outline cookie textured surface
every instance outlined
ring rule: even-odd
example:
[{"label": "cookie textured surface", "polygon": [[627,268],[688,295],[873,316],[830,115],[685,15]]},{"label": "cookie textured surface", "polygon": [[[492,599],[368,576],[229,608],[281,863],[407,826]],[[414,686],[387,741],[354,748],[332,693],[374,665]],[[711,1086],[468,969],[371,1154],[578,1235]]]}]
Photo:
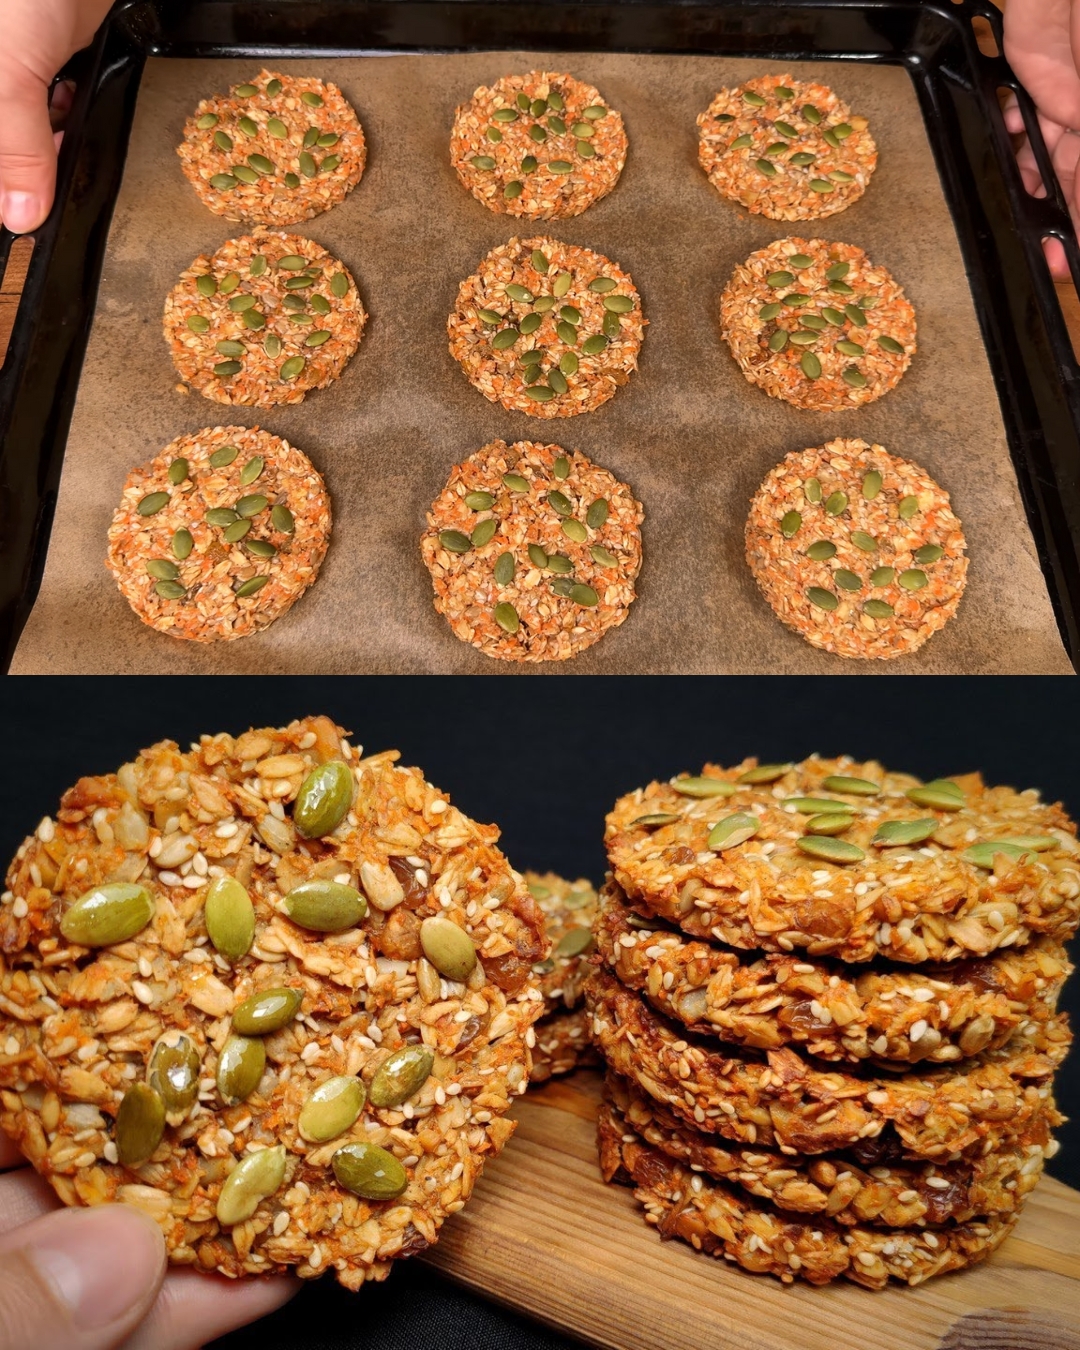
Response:
[{"label": "cookie textured surface", "polygon": [[592,926],[597,915],[598,895],[591,882],[583,877],[571,882],[552,872],[543,874],[527,871],[523,875],[526,885],[544,916],[546,934],[551,945],[551,956],[537,967],[546,1014],[572,1010],[582,1002],[582,985],[589,968],[588,956],[593,949]]},{"label": "cookie textured surface", "polygon": [[697,1038],[657,1014],[603,970],[595,970],[585,982],[586,1004],[592,1015],[591,1032],[600,1054],[613,1070],[632,1081],[692,1127],[744,1143],[759,1144],[807,1155],[834,1152],[886,1133],[897,1138],[906,1156],[943,1161],[976,1156],[1019,1138],[1050,1105],[1051,1077],[1066,1055],[1071,1040],[1064,1017],[1033,1024],[1003,1048],[942,1068],[876,1076],[822,1069],[786,1047],[758,1057]]},{"label": "cookie textured surface", "polygon": [[802,1221],[683,1166],[641,1140],[609,1102],[601,1106],[597,1132],[604,1179],[632,1183],[647,1220],[665,1238],[677,1237],[701,1251],[727,1259],[756,1274],[771,1274],[788,1283],[798,1278],[819,1286],[841,1277],[868,1288],[883,1289],[890,1280],[916,1286],[930,1277],[969,1266],[987,1258],[1013,1229],[1017,1215],[989,1215],[975,1222],[932,1229],[896,1229],[867,1225],[841,1227],[819,1217]]},{"label": "cookie textured surface", "polygon": [[234,86],[228,94],[203,99],[185,123],[183,140],[177,148],[184,173],[205,205],[218,216],[285,226],[309,219],[342,201],[361,179],[366,161],[366,142],[355,113],[337,86],[314,77],[289,75],[263,70],[251,81]]},{"label": "cookie textured surface", "polygon": [[518,217],[543,220],[576,216],[614,189],[626,159],[627,139],[621,115],[609,107],[597,89],[565,73],[537,72],[500,78],[494,85],[478,87],[469,101],[456,109],[450,149],[452,163],[463,185],[489,210]]},{"label": "cookie textured surface", "polygon": [[880,956],[910,964],[981,956],[1044,935],[1061,942],[1074,933],[1080,913],[1080,853],[1075,826],[1060,805],[1043,803],[1037,791],[988,786],[977,773],[924,783],[914,776],[886,770],[880,763],[812,756],[798,764],[760,764],[752,758],[728,770],[707,764],[701,775],[654,783],[621,797],[607,818],[606,843],[614,877],[635,905],[640,896],[650,912],[674,921],[685,932],[741,948],[825,955],[853,963]]},{"label": "cookie textured surface", "polygon": [[640,297],[629,274],[601,254],[546,237],[515,238],[491,251],[474,274],[461,283],[454,310],[448,318],[449,350],[471,383],[491,402],[538,417],[567,417],[595,410],[610,399],[635,370],[645,326]]},{"label": "cookie textured surface", "polygon": [[176,439],[158,455],[129,474],[108,534],[107,563],[123,596],[143,623],[167,635],[205,643],[239,638],[264,629],[290,609],[317,577],[330,540],[331,502],[321,476],[303,453],[284,440],[258,428],[214,427]]},{"label": "cookie textured surface", "polygon": [[592,1046],[589,1033],[589,1015],[582,1006],[573,1011],[550,1014],[537,1023],[534,1029],[535,1042],[532,1051],[532,1068],[529,1081],[532,1087],[584,1067],[598,1064],[598,1057]]},{"label": "cookie textured surface", "polygon": [[964,534],[946,493],[923,469],[862,440],[839,440],[789,455],[768,474],[752,501],[745,532],[747,561],[764,596],[780,620],[817,648],[851,659],[890,659],[914,652],[955,614],[965,588],[968,564]]},{"label": "cookie textured surface", "polygon": [[679,1163],[796,1214],[822,1215],[841,1225],[871,1223],[900,1228],[968,1221],[989,1214],[1014,1214],[1041,1177],[1045,1160],[1058,1151],[1049,1131],[1063,1119],[1051,1104],[1043,1115],[1035,1116],[1021,1137],[976,1159],[938,1164],[897,1159],[860,1161],[851,1154],[836,1154],[804,1160],[778,1150],[728,1143],[719,1136],[693,1129],[623,1077],[609,1071],[605,1083],[605,1096],[628,1126],[644,1142]]},{"label": "cookie textured surface", "polygon": [[513,1129],[504,1112],[526,1085],[531,1025],[543,1006],[531,967],[546,954],[542,915],[496,846],[497,830],[466,818],[416,770],[399,768],[393,751],[366,757],[328,719],[318,717],[238,736],[205,736],[189,751],[163,741],[114,773],[80,780],[14,857],[0,905],[0,1124],[69,1206],[118,1200],[142,1208],[160,1223],[172,1261],[234,1276],[290,1269],[311,1277],[330,1269],[349,1287],[386,1276],[391,1262],[434,1243],[441,1222],[467,1199],[484,1159],[497,1153]]},{"label": "cookie textured surface", "polygon": [[595,933],[599,955],[623,985],[644,995],[657,1011],[696,1032],[762,1051],[793,1044],[819,1060],[858,1063],[871,1059],[886,1065],[953,1062],[1005,1044],[1029,1021],[1043,1021],[1054,1014],[1060,990],[1072,967],[1062,944],[1046,938],[984,958],[914,968],[874,966],[853,969],[822,958],[808,962],[802,955],[741,953],[690,938],[631,909],[617,884],[609,881],[602,891]]},{"label": "cookie textured surface", "polygon": [[721,298],[721,332],[745,378],[772,396],[807,410],[836,411],[868,404],[895,387],[908,367],[916,349],[916,315],[902,288],[883,267],[874,264],[862,250],[850,244],[788,237],[755,252],[737,267]]},{"label": "cookie textured surface", "polygon": [[568,659],[623,622],[635,597],[635,580],[641,567],[641,508],[629,487],[576,451],[539,443],[494,441],[452,469],[450,479],[428,514],[428,527],[421,539],[421,555],[432,577],[435,609],[446,617],[456,637],[497,659],[530,662]]},{"label": "cookie textured surface", "polygon": [[197,257],[165,300],[164,335],[178,373],[186,384],[216,402],[262,407],[301,402],[308,390],[325,388],[340,375],[359,344],[367,316],[350,272],[315,242],[304,237],[258,227],[250,235],[227,241],[215,254]]},{"label": "cookie textured surface", "polygon": [[865,117],[857,115],[826,85],[771,75],[753,79],[738,87],[721,89],[704,113],[699,115],[699,160],[710,181],[722,196],[771,219],[791,221],[827,217],[845,209],[862,196],[877,163],[877,150]]}]

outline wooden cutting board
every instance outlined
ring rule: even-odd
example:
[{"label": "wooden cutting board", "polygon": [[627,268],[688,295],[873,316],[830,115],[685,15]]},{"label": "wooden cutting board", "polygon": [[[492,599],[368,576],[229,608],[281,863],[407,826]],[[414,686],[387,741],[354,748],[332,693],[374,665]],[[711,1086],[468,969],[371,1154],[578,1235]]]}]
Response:
[{"label": "wooden cutting board", "polygon": [[468,1206],[444,1226],[440,1242],[423,1258],[466,1286],[595,1345],[624,1350],[1080,1350],[1080,1193],[1045,1177],[1029,1199],[1016,1231],[987,1264],[915,1287],[870,1292],[843,1281],[827,1287],[784,1286],[771,1277],[749,1275],[726,1262],[695,1253],[680,1241],[662,1242],[647,1225],[630,1189],[601,1183],[596,1160],[594,1122],[600,1075],[586,1071],[530,1092],[515,1111],[520,1126],[504,1154],[487,1168]]}]

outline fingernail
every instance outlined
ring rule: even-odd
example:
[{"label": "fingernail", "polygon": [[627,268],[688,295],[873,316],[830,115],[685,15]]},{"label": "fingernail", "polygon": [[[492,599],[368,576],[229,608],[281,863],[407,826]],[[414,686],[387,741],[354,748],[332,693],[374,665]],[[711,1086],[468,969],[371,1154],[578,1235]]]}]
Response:
[{"label": "fingernail", "polygon": [[17,234],[25,233],[37,227],[42,221],[46,213],[40,198],[36,194],[20,191],[7,191],[0,198],[0,218],[10,231]]},{"label": "fingernail", "polygon": [[82,1210],[64,1210],[51,1215],[46,1228],[33,1241],[26,1254],[71,1311],[72,1320],[89,1327],[105,1327],[147,1299],[147,1290],[157,1284],[164,1258],[163,1241],[155,1224],[139,1212],[118,1204]]}]

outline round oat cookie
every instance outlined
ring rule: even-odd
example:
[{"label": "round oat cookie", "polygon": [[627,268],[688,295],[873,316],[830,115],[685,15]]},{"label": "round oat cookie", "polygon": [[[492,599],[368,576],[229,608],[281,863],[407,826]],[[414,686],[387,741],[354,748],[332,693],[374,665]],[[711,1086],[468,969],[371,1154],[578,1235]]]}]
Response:
[{"label": "round oat cookie", "polygon": [[530,1087],[540,1085],[553,1077],[565,1075],[583,1067],[596,1065],[599,1061],[589,1038],[589,1014],[581,1007],[569,1012],[558,1012],[545,1017],[534,1026],[535,1042],[532,1051],[532,1067],[529,1080]]},{"label": "round oat cookie", "polygon": [[314,716],[285,727],[203,737],[188,751],[163,741],[111,774],[81,779],[18,849],[0,905],[0,1124],[68,1205],[129,1202],[160,1222],[172,1262],[235,1276],[293,1270],[307,1278],[332,1270],[348,1288],[386,1276],[392,1261],[430,1246],[443,1220],[467,1200],[484,1160],[498,1152],[514,1128],[505,1111],[525,1088],[533,1022],[543,1007],[531,966],[547,952],[541,913],[496,845],[498,831],[466,818],[415,769],[398,768],[394,750],[365,757],[329,719]]},{"label": "round oat cookie", "polygon": [[803,410],[826,411],[849,409],[873,402],[895,386],[909,366],[916,349],[915,310],[887,270],[872,263],[861,249],[848,244],[788,237],[755,252],[737,267],[721,298],[721,332],[747,381]]},{"label": "round oat cookie", "polygon": [[990,1153],[965,1161],[939,1164],[890,1159],[887,1165],[863,1165],[851,1154],[838,1154],[805,1160],[757,1145],[741,1146],[690,1127],[628,1080],[608,1071],[604,1096],[641,1140],[677,1162],[794,1213],[822,1215],[843,1226],[871,1223],[897,1228],[969,1221],[988,1214],[1016,1213],[1043,1173],[1044,1161],[1058,1151],[1050,1130],[1063,1119],[1051,1102],[1044,1113],[1033,1118],[1021,1137]]},{"label": "round oat cookie", "polygon": [[986,958],[911,967],[850,967],[821,958],[809,963],[801,955],[742,953],[692,939],[630,908],[618,884],[610,880],[602,890],[595,932],[598,951],[611,972],[627,987],[642,993],[656,1010],[696,1032],[762,1051],[792,1044],[821,1060],[860,1063],[869,1059],[886,1065],[953,1062],[1003,1045],[1030,1021],[1044,1021],[1054,1014],[1062,985],[1073,969],[1062,944],[1046,937]]},{"label": "round oat cookie", "polygon": [[827,85],[772,75],[755,78],[736,88],[722,88],[699,119],[699,162],[720,195],[770,219],[793,221],[827,217],[845,209],[862,196],[877,163],[877,148],[869,132],[867,118],[852,114],[850,108]]},{"label": "round oat cookie", "polygon": [[1075,825],[1059,804],[1042,803],[1037,791],[987,786],[975,772],[925,783],[910,775],[888,771],[878,763],[812,756],[798,764],[761,764],[751,758],[728,770],[707,763],[700,776],[654,782],[621,798],[607,817],[606,844],[613,874],[632,904],[677,924],[685,933],[742,948],[825,956],[860,963],[879,955],[906,963],[959,960],[1030,942],[1040,934],[1062,943],[1074,934],[1080,917],[1080,854]]},{"label": "round oat cookie", "polygon": [[797,1278],[819,1286],[841,1277],[868,1288],[883,1289],[891,1279],[914,1287],[932,1276],[971,1266],[987,1258],[1008,1237],[1018,1214],[984,1216],[973,1222],[934,1229],[898,1229],[873,1225],[839,1226],[818,1216],[802,1221],[761,1201],[751,1201],[722,1183],[690,1170],[643,1142],[610,1102],[601,1105],[598,1126],[601,1169],[606,1181],[617,1180],[632,1185],[647,1220],[663,1238],[678,1237],[700,1251],[735,1262],[751,1273],[773,1275],[788,1284]]},{"label": "round oat cookie", "polygon": [[1053,1075],[1068,1052],[1071,1040],[1065,1016],[1029,1024],[1006,1046],[954,1065],[883,1074],[824,1070],[786,1046],[760,1055],[717,1048],[656,1013],[600,967],[585,980],[585,995],[595,1047],[611,1069],[632,1081],[694,1129],[741,1142],[802,1154],[834,1153],[884,1134],[897,1139],[905,1157],[941,1161],[978,1157],[1022,1136],[1050,1105]]},{"label": "round oat cookie", "polygon": [[429,512],[420,550],[434,583],[435,609],[446,617],[456,636],[496,659],[530,662],[567,659],[590,646],[626,619],[642,560],[640,530],[644,512],[628,486],[578,452],[532,442],[507,443],[500,440],[489,443],[452,470],[449,481]]},{"label": "round oat cookie", "polygon": [[582,984],[588,969],[588,956],[593,950],[592,926],[597,914],[598,897],[595,889],[587,879],[581,878],[572,883],[554,873],[540,874],[528,870],[522,874],[528,888],[544,915],[547,936],[552,945],[551,956],[537,967],[546,1014],[571,1010],[581,1004]]},{"label": "round oat cookie", "polygon": [[259,226],[248,236],[228,241],[214,254],[197,257],[165,300],[164,335],[181,379],[206,397],[221,403],[263,407],[301,402],[308,390],[324,388],[340,376],[359,344],[368,317],[349,270],[313,241]]},{"label": "round oat cookie", "polygon": [[202,99],[185,124],[183,140],[177,148],[184,174],[208,209],[230,219],[285,226],[309,219],[342,201],[362,177],[366,159],[366,140],[355,113],[336,85],[312,77],[287,75],[263,69],[253,81],[234,86],[229,94]]},{"label": "round oat cookie", "polygon": [[620,113],[609,108],[597,89],[564,73],[533,71],[523,75],[502,77],[491,87],[479,86],[469,101],[457,108],[450,143],[451,162],[463,185],[490,211],[526,218],[544,220],[577,216],[610,192],[617,183],[627,156],[627,139]]},{"label": "round oat cookie", "polygon": [[167,635],[205,643],[236,639],[264,629],[289,610],[316,579],[328,547],[331,528],[331,502],[322,478],[305,455],[286,441],[259,428],[215,427],[177,438],[156,457],[129,474],[108,534],[107,563],[123,596],[143,623]]},{"label": "round oat cookie", "polygon": [[611,398],[635,370],[645,327],[640,298],[628,273],[598,253],[544,237],[525,239],[515,238],[491,251],[474,274],[461,283],[454,310],[448,318],[449,350],[469,380],[491,402],[538,417],[566,417],[593,411]]},{"label": "round oat cookie", "polygon": [[745,530],[746,558],[762,593],[778,617],[813,646],[845,658],[886,660],[915,652],[956,613],[965,588],[968,565],[963,528],[951,508],[949,495],[919,466],[864,441],[836,439],[820,447],[792,453],[771,470],[753,498]]}]

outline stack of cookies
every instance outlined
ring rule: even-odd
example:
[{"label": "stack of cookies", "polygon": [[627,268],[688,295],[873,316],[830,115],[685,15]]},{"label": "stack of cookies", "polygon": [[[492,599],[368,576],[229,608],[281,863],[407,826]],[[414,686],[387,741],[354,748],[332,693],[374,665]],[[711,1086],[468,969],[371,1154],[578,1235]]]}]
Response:
[{"label": "stack of cookies", "polygon": [[812,757],[800,764],[744,764],[651,784],[620,799],[606,820],[610,868],[595,929],[599,961],[585,988],[592,1033],[609,1070],[598,1136],[605,1179],[628,1182],[659,1232],[756,1271],[821,1284],[840,1276],[875,1289],[894,1279],[910,1284],[984,1259],[1007,1236],[1054,1146],[1053,1076],[1070,1044],[1066,1018],[1054,1011],[1069,965],[1062,943],[1075,931],[1080,913],[1080,851],[1073,822],[1033,792],[986,786],[977,774],[927,782],[868,763]]}]

